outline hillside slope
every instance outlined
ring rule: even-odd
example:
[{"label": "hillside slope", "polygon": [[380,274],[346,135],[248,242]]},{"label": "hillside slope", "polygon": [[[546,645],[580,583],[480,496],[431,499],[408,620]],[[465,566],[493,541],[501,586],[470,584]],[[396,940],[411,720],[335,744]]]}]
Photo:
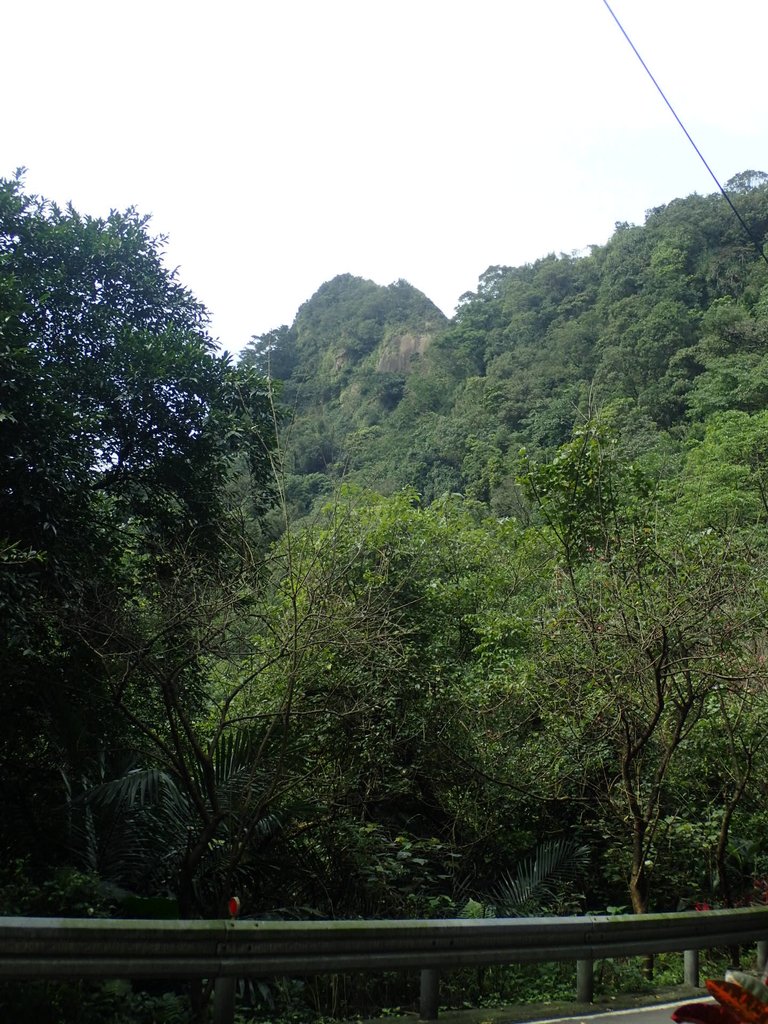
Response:
[{"label": "hillside slope", "polygon": [[[387,492],[413,485],[428,501],[447,491],[467,492],[505,514],[515,509],[514,470],[520,446],[544,453],[567,441],[573,426],[591,410],[612,404],[635,442],[664,430],[677,441],[712,413],[731,408],[749,412],[765,407],[768,397],[768,267],[720,195],[690,196],[649,211],[643,226],[619,224],[609,242],[584,256],[549,255],[527,266],[489,268],[449,322],[424,295],[403,281],[385,288],[346,274],[323,285],[299,311],[294,324],[255,340],[244,355],[283,382],[282,400],[290,413],[291,428],[286,432],[293,499],[303,508],[342,476]],[[758,244],[768,235],[768,185],[762,172],[744,172],[727,184],[740,213]]]}]

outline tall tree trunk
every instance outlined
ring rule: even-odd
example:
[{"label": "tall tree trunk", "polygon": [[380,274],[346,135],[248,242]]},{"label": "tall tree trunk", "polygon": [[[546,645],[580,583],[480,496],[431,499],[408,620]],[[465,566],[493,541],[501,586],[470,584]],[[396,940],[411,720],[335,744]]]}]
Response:
[{"label": "tall tree trunk", "polygon": [[[647,912],[648,906],[649,885],[644,861],[642,854],[642,844],[640,844],[639,857],[636,849],[630,876],[629,889],[633,913],[642,914]],[[648,954],[643,959],[643,973],[648,980],[652,980],[654,971],[654,954]]]},{"label": "tall tree trunk", "polygon": [[[721,903],[726,907],[733,907],[733,895],[728,875],[726,861],[728,842],[731,822],[737,805],[744,791],[746,784],[746,774],[740,781],[732,800],[726,799],[715,854],[715,860],[719,891],[721,895]],[[732,967],[737,969],[741,967],[739,946],[730,946],[729,951],[729,958]]]}]

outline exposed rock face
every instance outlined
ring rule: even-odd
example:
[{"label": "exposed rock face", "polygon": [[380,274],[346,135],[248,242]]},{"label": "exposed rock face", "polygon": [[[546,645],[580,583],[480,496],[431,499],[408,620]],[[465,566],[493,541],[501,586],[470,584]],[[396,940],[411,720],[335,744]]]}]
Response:
[{"label": "exposed rock face", "polygon": [[375,372],[407,374],[426,349],[434,336],[447,325],[447,318],[423,293],[403,280],[385,287],[348,274],[339,276],[326,283],[301,307],[291,330],[296,340],[296,348],[305,370],[313,362],[315,371],[338,374],[363,365]]},{"label": "exposed rock face", "polygon": [[412,370],[416,362],[424,353],[432,340],[437,329],[437,324],[434,331],[426,330],[422,332],[406,331],[400,334],[393,335],[390,339],[382,343],[376,365],[376,371],[383,372],[406,374]]}]

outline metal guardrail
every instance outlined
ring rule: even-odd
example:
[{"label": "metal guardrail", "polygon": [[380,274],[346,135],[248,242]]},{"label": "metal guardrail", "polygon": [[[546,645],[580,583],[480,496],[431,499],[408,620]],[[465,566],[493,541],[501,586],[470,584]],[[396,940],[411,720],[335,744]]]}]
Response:
[{"label": "metal guardrail", "polygon": [[768,953],[768,907],[673,914],[470,920],[287,922],[264,921],[178,921],[0,918],[0,979],[127,978],[207,979],[216,981],[215,1014],[216,1024],[227,1024],[233,1019],[235,978],[296,975],[353,971],[374,972],[401,968],[421,970],[421,1017],[428,1021],[437,1017],[439,971],[452,968],[517,962],[577,961],[577,998],[588,1003],[592,997],[592,964],[597,959],[672,951],[686,951],[686,982],[698,985],[698,949],[758,943],[758,958],[763,965]]}]

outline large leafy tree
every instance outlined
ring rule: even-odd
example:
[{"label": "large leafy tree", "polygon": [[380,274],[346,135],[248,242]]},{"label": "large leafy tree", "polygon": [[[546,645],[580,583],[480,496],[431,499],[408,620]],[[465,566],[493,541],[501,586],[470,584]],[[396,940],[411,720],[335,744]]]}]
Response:
[{"label": "large leafy tree", "polygon": [[12,807],[13,835],[25,846],[49,829],[37,811],[46,812],[60,770],[80,767],[115,727],[100,682],[103,663],[89,638],[97,624],[108,624],[128,595],[149,599],[157,579],[175,572],[175,550],[204,560],[223,558],[228,477],[235,462],[247,467],[251,505],[264,505],[268,491],[271,414],[262,379],[253,369],[235,368],[207,334],[207,312],[162,264],[162,239],[150,235],[146,219],[132,209],[99,220],[26,193],[19,176],[0,182],[0,633],[0,670],[4,691],[0,752],[4,792]]},{"label": "large leafy tree", "polygon": [[[596,824],[626,870],[629,897],[636,913],[649,909],[654,852],[667,824],[686,802],[670,783],[671,775],[711,717],[722,723],[724,705],[751,704],[753,693],[763,688],[763,665],[757,653],[763,618],[759,566],[752,551],[731,539],[698,528],[657,499],[649,480],[637,467],[620,461],[616,440],[598,421],[582,427],[549,465],[529,466],[524,481],[553,541],[552,590],[541,626],[540,685],[542,722],[547,739],[562,750],[562,770],[591,805]],[[741,797],[746,769],[745,751],[734,730],[730,756],[738,782],[729,791],[729,799]]]}]

